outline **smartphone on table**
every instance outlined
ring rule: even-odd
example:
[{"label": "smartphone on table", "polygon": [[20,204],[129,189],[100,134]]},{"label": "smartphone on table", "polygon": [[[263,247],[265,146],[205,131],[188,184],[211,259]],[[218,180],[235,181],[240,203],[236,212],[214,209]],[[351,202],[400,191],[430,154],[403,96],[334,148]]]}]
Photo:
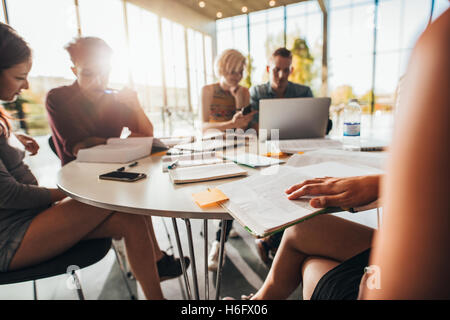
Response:
[{"label": "smartphone on table", "polygon": [[111,171],[113,172],[106,173],[99,176],[99,179],[108,180],[120,181],[127,182],[132,182],[137,181],[143,179],[147,177],[146,174],[142,173],[129,172],[119,171]]}]

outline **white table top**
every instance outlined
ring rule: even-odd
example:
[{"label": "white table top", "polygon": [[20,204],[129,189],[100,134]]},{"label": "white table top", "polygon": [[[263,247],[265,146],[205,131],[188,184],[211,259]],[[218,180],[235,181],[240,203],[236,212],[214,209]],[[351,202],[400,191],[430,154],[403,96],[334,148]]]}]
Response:
[{"label": "white table top", "polygon": [[[194,202],[192,194],[203,191],[208,188],[239,179],[245,178],[245,176],[235,178],[176,185],[171,182],[168,173],[162,172],[162,165],[161,156],[152,156],[138,160],[138,166],[131,168],[127,168],[127,172],[138,172],[147,174],[147,178],[132,183],[106,180],[99,180],[98,175],[118,169],[123,164],[99,163],[86,163],[73,161],[66,165],[58,172],[57,183],[58,187],[72,198],[84,203],[103,208],[124,212],[167,217],[209,219],[232,219],[230,215],[220,206],[201,208]],[[248,167],[242,167],[247,170],[249,175],[258,171]]]}]

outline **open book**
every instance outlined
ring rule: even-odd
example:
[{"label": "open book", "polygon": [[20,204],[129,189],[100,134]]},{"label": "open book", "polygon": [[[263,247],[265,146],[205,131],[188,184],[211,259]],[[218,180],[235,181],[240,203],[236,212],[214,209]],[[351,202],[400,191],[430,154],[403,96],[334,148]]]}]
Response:
[{"label": "open book", "polygon": [[295,200],[289,200],[284,191],[293,185],[315,177],[332,176],[337,177],[354,176],[370,174],[380,174],[382,170],[361,166],[351,166],[333,162],[324,162],[319,164],[297,168],[290,166],[283,166],[271,167],[247,178],[221,185],[217,187],[230,199],[220,204],[236,220],[249,232],[256,237],[264,237],[322,213],[328,213],[344,211],[340,208],[315,209],[309,205],[310,197],[305,197]]},{"label": "open book", "polygon": [[77,157],[77,161],[84,162],[114,163],[126,163],[150,155],[152,148],[153,137],[133,137],[124,139],[118,138],[111,138],[107,140],[107,143],[89,148],[79,150]]}]

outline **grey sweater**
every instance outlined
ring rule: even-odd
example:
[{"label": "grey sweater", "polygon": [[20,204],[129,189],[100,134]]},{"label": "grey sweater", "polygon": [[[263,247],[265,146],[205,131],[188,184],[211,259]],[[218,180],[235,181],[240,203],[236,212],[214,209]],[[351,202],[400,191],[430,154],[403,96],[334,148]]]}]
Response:
[{"label": "grey sweater", "polygon": [[51,204],[50,190],[38,186],[36,179],[28,167],[23,161],[25,153],[22,151],[9,145],[7,138],[2,134],[0,137],[0,251],[11,241],[17,241],[16,236],[23,236],[23,227],[28,225],[35,215]]}]

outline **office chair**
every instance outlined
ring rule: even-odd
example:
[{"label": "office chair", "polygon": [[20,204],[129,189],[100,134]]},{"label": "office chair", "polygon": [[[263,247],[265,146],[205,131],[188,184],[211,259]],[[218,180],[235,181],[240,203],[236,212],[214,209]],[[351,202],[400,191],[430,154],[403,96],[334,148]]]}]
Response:
[{"label": "office chair", "polygon": [[[65,252],[55,257],[36,265],[16,270],[4,272],[0,272],[0,285],[19,283],[29,281],[33,281],[33,292],[34,300],[37,300],[37,293],[36,280],[42,279],[64,274],[71,276],[76,287],[79,300],[84,300],[84,296],[79,279],[75,271],[92,265],[105,257],[111,247],[111,238],[105,238],[103,239],[97,239],[82,241],[77,244]],[[125,282],[130,293],[131,299],[135,299],[127,282]]]}]

